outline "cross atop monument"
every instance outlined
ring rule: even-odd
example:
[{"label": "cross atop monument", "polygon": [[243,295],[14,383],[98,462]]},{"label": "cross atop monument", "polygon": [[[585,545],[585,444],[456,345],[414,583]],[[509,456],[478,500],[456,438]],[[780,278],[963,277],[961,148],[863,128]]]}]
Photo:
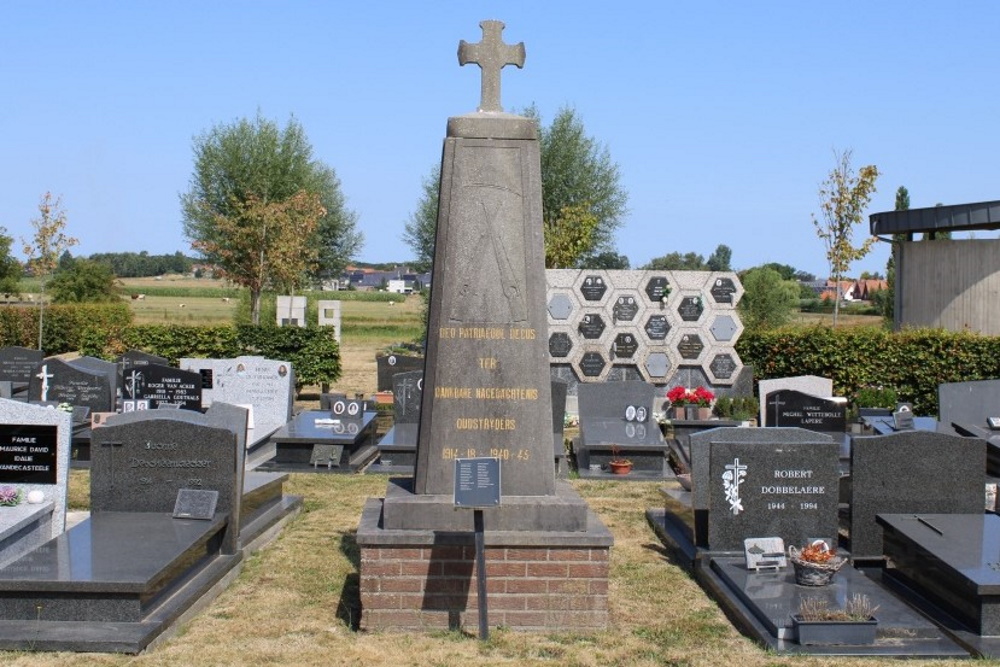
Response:
[{"label": "cross atop monument", "polygon": [[481,100],[478,110],[482,112],[503,112],[500,100],[501,69],[507,65],[515,65],[519,68],[523,68],[525,57],[525,48],[523,42],[513,45],[503,43],[501,34],[505,26],[503,22],[496,20],[484,20],[480,24],[483,34],[483,40],[475,45],[460,39],[458,54],[460,66],[470,63],[478,64],[481,69]]}]

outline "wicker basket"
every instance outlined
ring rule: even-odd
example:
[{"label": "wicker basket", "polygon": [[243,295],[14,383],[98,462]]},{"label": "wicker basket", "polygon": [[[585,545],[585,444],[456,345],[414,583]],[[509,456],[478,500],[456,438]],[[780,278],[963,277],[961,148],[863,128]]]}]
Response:
[{"label": "wicker basket", "polygon": [[847,562],[846,558],[835,556],[825,563],[819,563],[802,560],[799,554],[799,549],[793,546],[789,546],[788,553],[794,569],[796,584],[804,586],[824,586],[829,584],[836,573]]}]

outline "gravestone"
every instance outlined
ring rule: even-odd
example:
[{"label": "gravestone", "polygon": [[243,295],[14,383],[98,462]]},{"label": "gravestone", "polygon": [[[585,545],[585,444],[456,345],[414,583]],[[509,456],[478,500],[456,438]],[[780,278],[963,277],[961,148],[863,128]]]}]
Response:
[{"label": "gravestone", "polygon": [[0,381],[22,384],[28,384],[37,366],[44,360],[44,353],[40,350],[30,349],[16,346],[0,347]]},{"label": "gravestone", "polygon": [[[64,531],[70,450],[71,421],[69,413],[51,408],[31,405],[22,402],[0,399],[0,487],[11,487],[20,491],[22,499],[16,507],[0,507],[0,565],[7,562]],[[27,495],[32,492],[41,492],[41,503],[29,503]]]},{"label": "gravestone", "polygon": [[306,312],[307,300],[305,296],[276,296],[276,324],[279,326],[290,326],[307,327]]},{"label": "gravestone", "polygon": [[796,390],[785,389],[768,393],[765,408],[767,426],[796,427],[819,432],[836,433],[844,433],[846,429],[846,399],[816,397]]},{"label": "gravestone", "polygon": [[763,379],[758,382],[758,392],[760,408],[760,426],[774,425],[767,421],[765,409],[767,397],[771,392],[787,389],[793,389],[809,395],[825,398],[831,397],[833,393],[833,384],[831,379],[810,375],[777,378]]},{"label": "gravestone", "polygon": [[568,476],[570,466],[568,461],[564,435],[566,416],[566,407],[568,387],[568,383],[558,380],[551,380],[552,405],[553,411],[552,415],[553,443],[556,476],[564,478]]},{"label": "gravestone", "polygon": [[394,425],[419,423],[419,419],[423,388],[423,371],[410,371],[397,374],[393,376]]},{"label": "gravestone", "polygon": [[[711,504],[711,487],[718,482],[711,474],[711,444],[715,442],[758,447],[769,449],[779,449],[786,445],[805,446],[814,445],[824,447],[835,443],[831,436],[799,428],[776,427],[767,429],[755,428],[723,427],[690,433],[691,487],[691,503],[694,514],[694,533],[695,547],[716,550],[709,540],[709,528]],[[758,534],[745,537],[771,536]]]},{"label": "gravestone", "polygon": [[423,372],[425,362],[424,357],[396,354],[389,354],[376,356],[377,372],[377,391],[391,391],[393,387],[393,378],[396,374],[417,371]]},{"label": "gravestone", "polygon": [[980,380],[964,382],[943,383],[938,386],[939,412],[939,421],[946,426],[957,424],[965,426],[972,425],[985,429],[989,428],[988,417],[1000,417],[1000,380]]},{"label": "gravestone", "polygon": [[657,422],[651,418],[657,388],[640,380],[580,385],[578,391],[580,418],[580,437],[575,449],[580,477],[594,477],[608,474],[610,460],[621,457],[632,461],[633,467],[630,477],[657,479],[672,476],[668,464],[668,449]]},{"label": "gravestone", "polygon": [[133,368],[146,366],[151,364],[155,364],[163,366],[169,366],[169,360],[163,357],[147,353],[140,350],[128,350],[116,360],[123,370],[129,370]]},{"label": "gravestone", "polygon": [[876,522],[877,514],[921,513],[956,514],[983,513],[984,502],[985,462],[985,444],[982,440],[928,431],[914,430],[879,436],[854,437],[851,450],[852,487],[850,509],[851,553],[855,559],[882,559],[882,529]]},{"label": "gravestone", "polygon": [[320,300],[317,302],[318,316],[318,326],[322,327],[326,326],[330,326],[334,328],[334,336],[338,343],[341,341],[342,302],[338,300]]},{"label": "gravestone", "polygon": [[115,410],[112,389],[113,377],[101,372],[90,372],[77,368],[57,359],[46,359],[38,366],[29,383],[28,400],[60,403],[89,408],[91,412],[109,412]]},{"label": "gravestone", "polygon": [[253,356],[245,356],[232,359],[207,359],[187,358],[181,359],[179,364],[182,369],[195,372],[201,376],[202,407],[210,407],[215,400],[236,405],[251,406],[250,416],[252,433],[248,439],[248,446],[252,447],[256,444],[266,441],[267,437],[291,419],[294,400],[295,378],[292,363]]},{"label": "gravestone", "polygon": [[157,364],[141,365],[123,371],[123,412],[152,409],[168,406],[176,406],[182,409],[200,411],[202,403],[201,377],[199,373]]},{"label": "gravestone", "polygon": [[712,440],[709,444],[710,453],[708,489],[709,501],[708,541],[712,551],[740,551],[747,537],[780,537],[788,544],[801,545],[818,538],[827,540],[829,544],[837,544],[837,519],[839,496],[839,446],[835,443],[799,443],[785,442],[779,445],[741,442],[724,442]]},{"label": "gravestone", "polygon": [[[443,153],[416,470],[413,479],[391,479],[384,499],[367,503],[356,537],[361,550],[362,628],[455,627],[467,623],[476,603],[467,594],[474,560],[474,511],[456,511],[456,460],[493,457],[500,465],[500,505],[481,511],[484,547],[489,559],[516,551],[526,572],[556,562],[588,560],[587,573],[555,567],[545,592],[524,589],[507,602],[521,610],[554,608],[550,590],[559,589],[558,612],[527,617],[524,613],[495,609],[491,622],[517,629],[530,627],[597,628],[607,625],[607,559],[612,537],[569,484],[555,479],[552,445],[552,407],[548,347],[538,130],[533,119],[503,113],[500,104],[500,70],[507,64],[523,65],[524,46],[503,44],[500,21],[482,21],[483,41],[477,44],[459,43],[459,63],[477,63],[482,70],[480,111],[449,119]],[[372,593],[378,586],[393,587],[412,575],[392,576],[384,560],[391,559],[397,572],[418,572],[415,583],[424,594],[393,600]],[[436,547],[442,535],[462,548],[462,556],[443,562]]]},{"label": "gravestone", "polygon": [[109,380],[112,399],[114,405],[116,405],[121,396],[119,381],[120,373],[120,367],[116,363],[107,361],[96,357],[88,356],[82,356],[66,361],[70,366],[87,372],[105,375]]}]

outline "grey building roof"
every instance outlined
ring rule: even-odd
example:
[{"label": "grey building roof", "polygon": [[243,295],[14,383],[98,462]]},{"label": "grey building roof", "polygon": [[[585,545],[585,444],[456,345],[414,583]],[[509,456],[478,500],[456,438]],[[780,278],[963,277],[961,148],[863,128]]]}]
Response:
[{"label": "grey building roof", "polygon": [[1000,229],[1000,200],[975,203],[943,206],[876,213],[869,216],[871,234],[881,236],[922,232],[976,230],[987,230]]}]

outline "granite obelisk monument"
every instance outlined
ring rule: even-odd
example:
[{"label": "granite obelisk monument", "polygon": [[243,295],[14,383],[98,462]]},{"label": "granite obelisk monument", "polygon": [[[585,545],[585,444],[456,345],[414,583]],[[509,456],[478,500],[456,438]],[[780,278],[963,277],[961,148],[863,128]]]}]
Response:
[{"label": "granite obelisk monument", "polygon": [[[502,112],[500,93],[501,70],[507,65],[524,66],[525,46],[504,44],[501,21],[482,21],[483,39],[477,44],[459,42],[459,65],[478,64],[481,70],[481,98],[477,112],[449,118],[443,152],[424,379],[414,478],[390,479],[385,498],[369,500],[356,537],[361,548],[362,627],[453,627],[474,606],[475,594],[468,589],[474,572],[469,549],[447,550],[472,541],[473,513],[455,507],[455,459],[492,457],[500,461],[501,504],[484,512],[487,563],[512,557],[522,559],[526,577],[532,563],[567,562],[563,579],[594,578],[594,585],[574,583],[581,596],[577,603],[548,594],[548,585],[519,587],[524,606],[507,607],[495,621],[510,627],[603,627],[607,621],[607,557],[613,538],[570,485],[555,478],[552,426],[551,378],[548,361],[539,141],[537,124],[532,119]],[[420,589],[409,604],[403,595],[383,596],[383,591]],[[387,576],[384,559],[400,561]],[[571,568],[570,562],[587,562],[588,568]]]}]

